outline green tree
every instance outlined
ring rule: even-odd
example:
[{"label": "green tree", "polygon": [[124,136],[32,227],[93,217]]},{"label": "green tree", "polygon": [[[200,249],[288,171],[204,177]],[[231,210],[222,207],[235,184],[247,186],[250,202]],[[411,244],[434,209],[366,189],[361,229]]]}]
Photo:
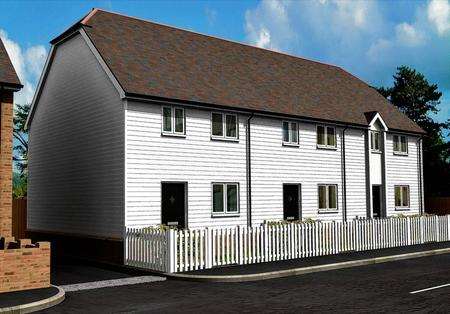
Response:
[{"label": "green tree", "polygon": [[397,71],[393,77],[394,81],[393,87],[381,87],[376,89],[394,105],[398,108],[427,132],[423,139],[424,185],[426,196],[450,195],[450,143],[445,138],[450,135],[448,132],[450,129],[450,118],[445,122],[439,122],[434,119],[432,115],[439,112],[440,99],[442,95],[436,84],[430,84],[427,80],[424,75],[411,68],[405,66],[397,67]]},{"label": "green tree", "polygon": [[14,169],[13,178],[13,198],[26,197],[27,193],[28,159],[28,132],[24,129],[30,108],[30,105],[18,105],[16,104],[14,108],[14,116],[13,121],[14,125],[13,134],[14,141],[13,152]]}]

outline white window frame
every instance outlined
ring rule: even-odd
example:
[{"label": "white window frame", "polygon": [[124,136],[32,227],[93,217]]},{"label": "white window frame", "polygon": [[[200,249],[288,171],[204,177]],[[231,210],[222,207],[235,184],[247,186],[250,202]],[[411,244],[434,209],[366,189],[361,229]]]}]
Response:
[{"label": "white window frame", "polygon": [[[407,156],[408,154],[409,149],[408,138],[406,135],[396,134],[394,134],[392,138],[393,152],[396,155],[402,155]],[[401,148],[401,139],[402,137],[405,138],[406,144],[406,151],[402,151]],[[398,144],[398,148],[399,146],[400,150],[396,150],[395,147],[395,137],[397,137],[399,141]]]},{"label": "white window frame", "polygon": [[[299,123],[297,122],[285,120],[283,120],[282,123],[282,144],[286,146],[291,146],[298,147],[299,145]],[[291,137],[291,125],[292,125],[295,124],[297,128],[297,141],[295,142],[292,141]],[[288,141],[284,141],[284,131],[283,127],[284,123],[287,123],[288,125],[288,136],[289,140]]]},{"label": "white window frame", "polygon": [[[211,139],[218,140],[235,141],[239,141],[239,118],[237,114],[233,113],[215,112],[211,112],[210,117],[210,121],[211,127],[210,129]],[[236,137],[230,137],[226,135],[226,117],[229,116],[234,116],[236,120]],[[222,116],[222,136],[217,135],[213,135],[213,114],[223,115]]]},{"label": "white window frame", "polygon": [[[410,190],[410,186],[408,185],[394,185],[394,205],[396,210],[410,210],[410,199],[411,195]],[[403,188],[406,187],[408,191],[408,203],[406,206],[402,205],[398,206],[396,205],[396,201],[395,196],[396,198],[396,194],[395,192],[396,188],[400,188],[400,203],[403,204]]]},{"label": "white window frame", "polygon": [[[318,212],[321,213],[334,213],[338,212],[339,208],[338,189],[338,184],[318,184],[317,187],[317,194],[318,192],[317,199],[318,203],[317,204]],[[333,185],[336,189],[336,200],[335,198],[336,204],[336,208],[330,208],[329,205],[329,187]],[[326,208],[320,208],[320,193],[319,191],[321,186],[325,186],[326,188]]]},{"label": "white window frame", "polygon": [[[381,145],[382,141],[381,138],[382,132],[373,130],[371,130],[370,133],[370,148],[372,152],[381,153]],[[374,148],[375,141],[374,139],[374,135],[377,135],[379,138],[379,143],[378,141],[379,146],[378,148]]]},{"label": "white window frame", "polygon": [[[332,126],[324,125],[316,125],[316,140],[317,148],[323,149],[327,149],[336,150],[337,148],[337,138],[336,127]],[[318,129],[319,127],[323,127],[325,132],[324,131],[325,140],[326,144],[321,144],[318,142],[319,132],[318,134]],[[334,129],[334,145],[329,145],[328,142],[328,128],[330,128]]]},{"label": "white window frame", "polygon": [[[212,217],[222,217],[239,216],[240,214],[240,186],[238,182],[212,182],[211,185],[211,209]],[[223,187],[222,192],[223,190],[223,205],[224,211],[222,212],[214,212],[214,186],[216,185],[222,185]],[[237,188],[237,211],[228,211],[228,206],[227,193],[228,185],[235,185]]]},{"label": "white window frame", "polygon": [[[161,134],[165,136],[172,136],[185,137],[186,133],[186,120],[185,109],[181,107],[175,106],[170,106],[164,105],[166,106],[162,106],[161,113]],[[182,110],[183,114],[183,132],[176,132],[175,129],[175,125],[176,121],[175,116],[175,110]],[[171,131],[168,131],[164,130],[164,109],[167,108],[171,109]]]}]

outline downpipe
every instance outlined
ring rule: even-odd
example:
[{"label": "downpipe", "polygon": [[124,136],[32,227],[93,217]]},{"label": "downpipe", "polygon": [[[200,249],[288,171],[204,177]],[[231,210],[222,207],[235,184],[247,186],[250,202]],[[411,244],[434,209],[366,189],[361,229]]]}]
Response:
[{"label": "downpipe", "polygon": [[252,114],[247,118],[246,129],[246,179],[247,205],[247,226],[250,227],[252,226],[252,209],[251,186],[251,120],[254,116],[254,113],[250,113]]},{"label": "downpipe", "polygon": [[343,221],[346,222],[347,220],[347,201],[346,180],[346,172],[345,141],[345,132],[348,128],[348,126],[347,126],[343,129],[342,133],[342,137],[341,156],[341,165],[342,183],[342,187],[343,211],[342,213],[343,217]]}]

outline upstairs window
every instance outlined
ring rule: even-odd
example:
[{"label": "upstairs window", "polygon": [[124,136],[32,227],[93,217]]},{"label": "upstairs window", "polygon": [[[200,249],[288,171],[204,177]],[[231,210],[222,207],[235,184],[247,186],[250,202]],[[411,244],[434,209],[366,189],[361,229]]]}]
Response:
[{"label": "upstairs window", "polygon": [[318,197],[319,211],[336,211],[337,209],[337,185],[330,185],[320,184],[322,185],[318,185]]},{"label": "upstairs window", "polygon": [[395,208],[401,208],[399,209],[405,208],[409,208],[410,197],[409,194],[409,186],[406,185],[402,186],[398,185],[400,186],[395,186]]},{"label": "upstairs window", "polygon": [[282,122],[283,140],[283,144],[285,145],[289,145],[298,146],[299,142],[299,133],[298,124],[295,122],[284,121]]},{"label": "upstairs window", "polygon": [[212,138],[225,139],[238,139],[238,120],[236,114],[212,113],[211,116],[211,124],[212,122],[211,132]]},{"label": "upstairs window", "polygon": [[318,125],[317,128],[317,146],[320,148],[332,148],[332,149],[336,148],[336,132],[334,127],[333,127]]},{"label": "upstairs window", "polygon": [[376,152],[380,152],[381,150],[381,133],[377,131],[371,131],[371,150]]},{"label": "upstairs window", "polygon": [[239,213],[239,183],[212,183],[213,193],[213,206],[212,211],[213,215],[233,215]]},{"label": "upstairs window", "polygon": [[171,106],[164,106],[162,109],[162,117],[163,115],[162,124],[162,133],[165,135],[185,135],[185,116],[184,109]]},{"label": "upstairs window", "polygon": [[408,154],[408,144],[407,137],[403,135],[393,135],[393,149],[395,154],[399,154],[406,155]]}]

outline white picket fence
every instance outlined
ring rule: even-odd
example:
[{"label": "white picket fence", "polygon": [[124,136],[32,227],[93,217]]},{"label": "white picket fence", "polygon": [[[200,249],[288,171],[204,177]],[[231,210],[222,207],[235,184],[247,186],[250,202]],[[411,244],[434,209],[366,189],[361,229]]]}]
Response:
[{"label": "white picket fence", "polygon": [[361,251],[435,242],[450,241],[450,215],[445,216],[430,216],[365,220],[357,220],[346,222],[330,222],[294,223],[279,225],[270,225],[266,224],[256,227],[208,228],[188,230],[169,230],[165,231],[148,228],[141,229],[131,228],[126,228],[125,255],[125,264],[165,272],[181,272],[235,264],[248,264],[335,254],[352,251]]}]

